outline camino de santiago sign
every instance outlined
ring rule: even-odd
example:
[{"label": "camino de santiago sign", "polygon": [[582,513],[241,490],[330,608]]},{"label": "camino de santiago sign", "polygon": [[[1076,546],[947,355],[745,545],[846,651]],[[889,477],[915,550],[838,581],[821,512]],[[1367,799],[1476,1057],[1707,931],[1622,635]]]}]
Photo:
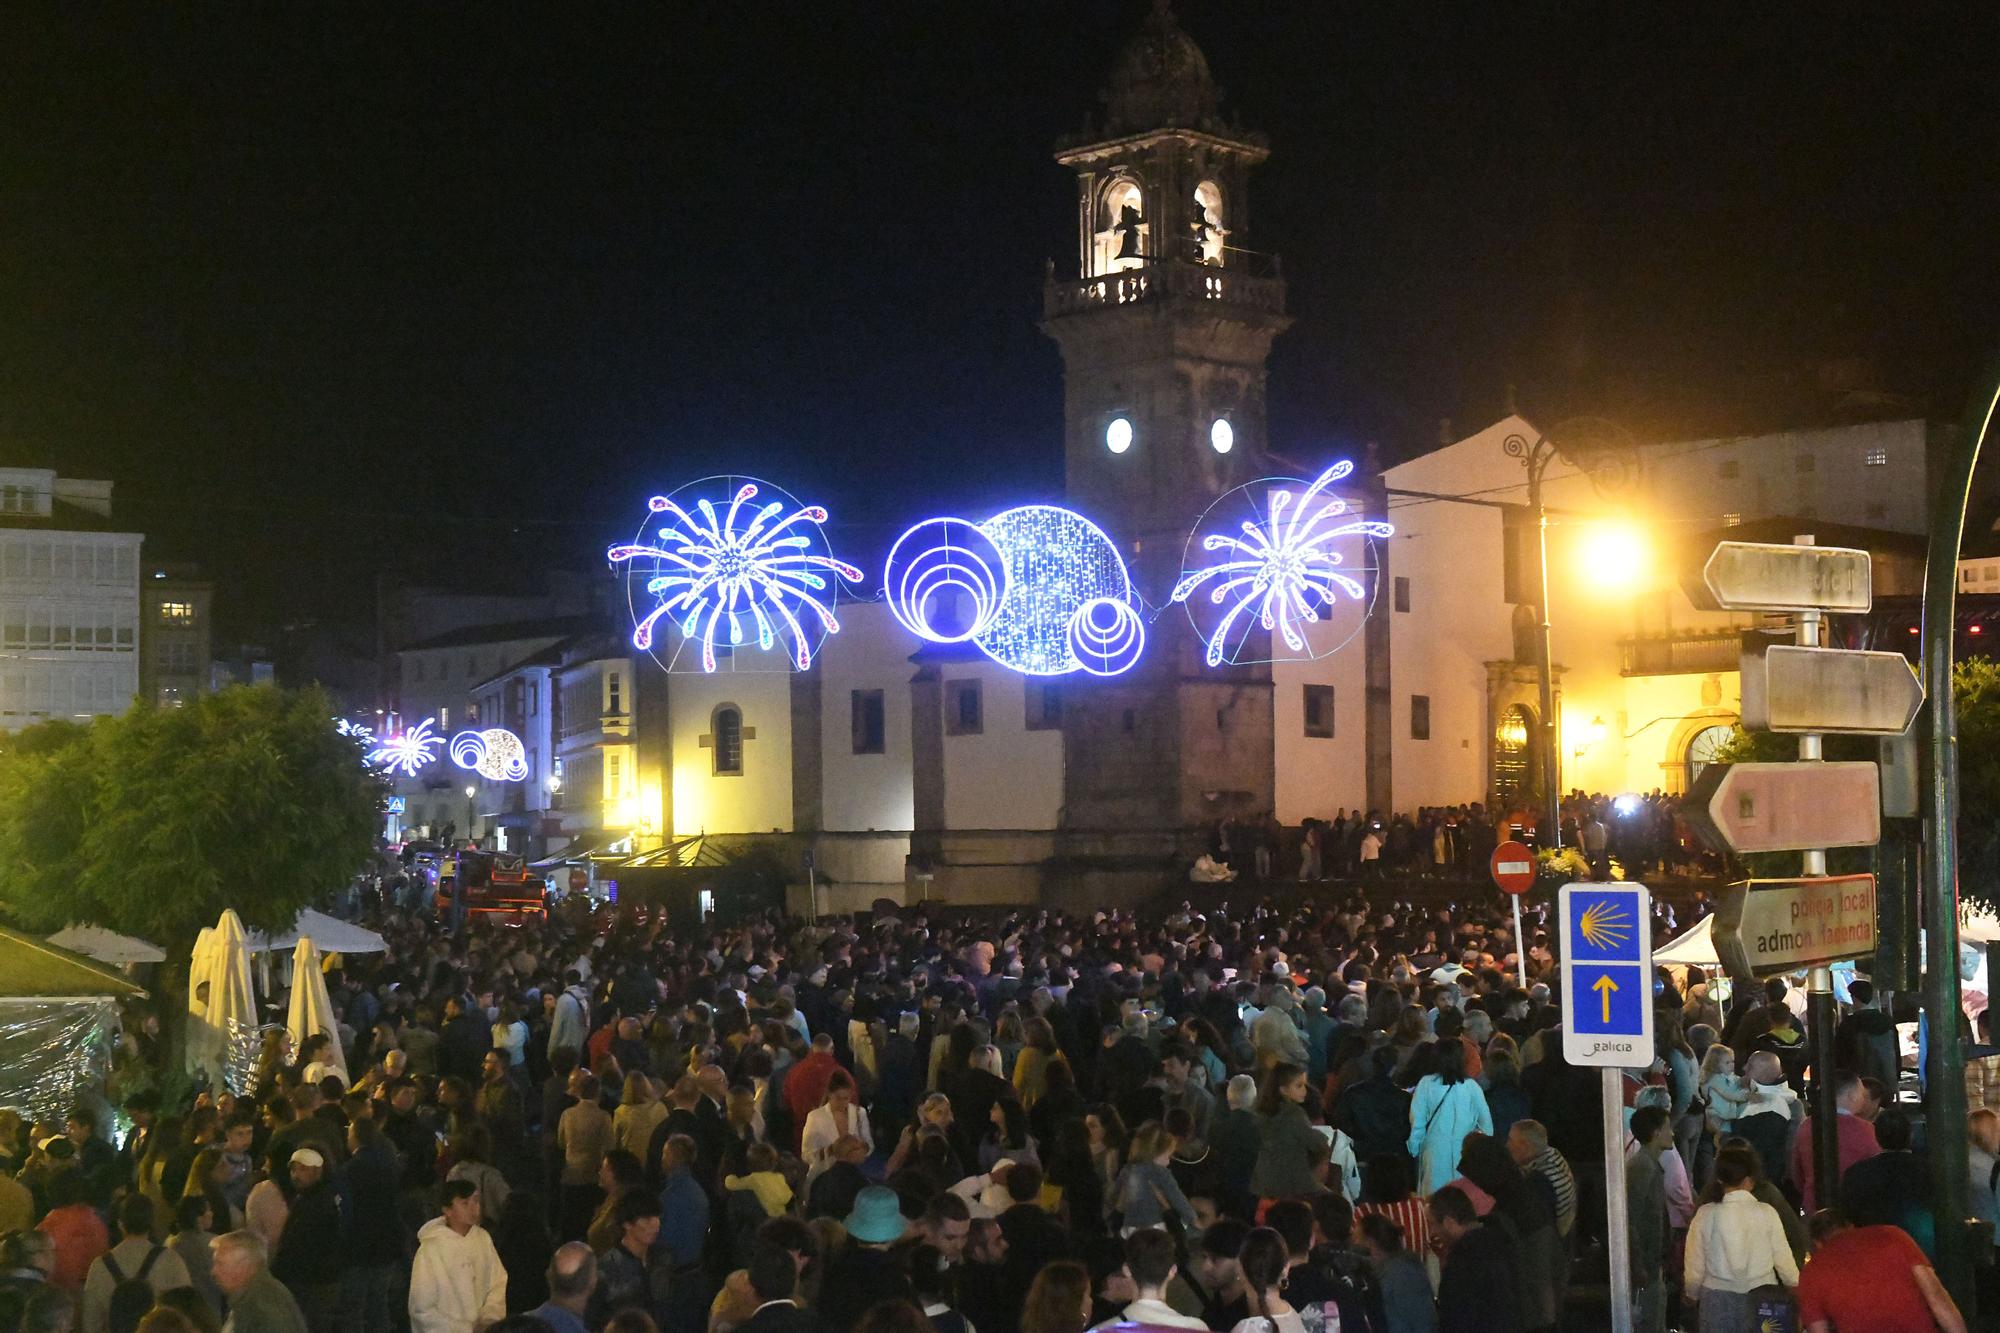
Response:
[{"label": "camino de santiago sign", "polygon": [[1574,883],[1563,888],[1559,897],[1564,1055],[1572,1064],[1605,1068],[1646,1067],[1654,1059],[1650,893],[1641,885],[1618,883]]}]

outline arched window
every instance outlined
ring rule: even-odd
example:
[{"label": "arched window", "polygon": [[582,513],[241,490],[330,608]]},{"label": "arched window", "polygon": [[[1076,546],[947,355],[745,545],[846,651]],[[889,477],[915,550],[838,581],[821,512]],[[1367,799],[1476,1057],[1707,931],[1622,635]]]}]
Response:
[{"label": "arched window", "polygon": [[1141,188],[1135,179],[1121,176],[1109,183],[1100,194],[1094,222],[1094,247],[1092,277],[1142,265],[1151,248],[1148,243],[1149,221],[1146,217]]},{"label": "arched window", "polygon": [[743,771],[743,731],[741,710],[733,705],[726,704],[717,707],[712,716],[711,734],[712,740],[713,771],[715,775],[741,775]]},{"label": "arched window", "polygon": [[1194,198],[1194,215],[1192,227],[1195,260],[1206,264],[1221,265],[1228,232],[1221,189],[1214,181],[1203,181],[1196,188]]}]

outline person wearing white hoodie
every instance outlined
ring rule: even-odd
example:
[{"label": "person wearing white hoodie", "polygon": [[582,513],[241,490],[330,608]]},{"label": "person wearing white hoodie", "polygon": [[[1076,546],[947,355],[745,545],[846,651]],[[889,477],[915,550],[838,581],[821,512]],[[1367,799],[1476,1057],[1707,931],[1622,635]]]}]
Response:
[{"label": "person wearing white hoodie", "polygon": [[410,1281],[409,1308],[413,1333],[475,1333],[505,1318],[507,1275],[489,1235],[481,1226],[480,1194],[475,1184],[466,1180],[450,1180],[444,1187],[443,1214],[425,1224],[418,1234],[419,1245]]}]

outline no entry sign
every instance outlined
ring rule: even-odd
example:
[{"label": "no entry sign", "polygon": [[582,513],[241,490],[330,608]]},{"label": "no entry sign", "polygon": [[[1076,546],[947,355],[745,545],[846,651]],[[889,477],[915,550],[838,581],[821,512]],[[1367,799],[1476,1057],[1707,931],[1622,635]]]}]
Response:
[{"label": "no entry sign", "polygon": [[1524,894],[1532,887],[1537,876],[1535,858],[1529,848],[1520,842],[1508,840],[1500,843],[1493,852],[1490,861],[1490,870],[1494,883],[1503,892],[1514,895]]}]

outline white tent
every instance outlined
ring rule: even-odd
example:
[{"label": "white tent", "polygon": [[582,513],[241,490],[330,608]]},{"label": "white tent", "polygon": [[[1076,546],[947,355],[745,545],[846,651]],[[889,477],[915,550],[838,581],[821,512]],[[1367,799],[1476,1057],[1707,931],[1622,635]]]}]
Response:
[{"label": "white tent", "polygon": [[166,952],[158,946],[138,938],[122,935],[101,927],[82,924],[73,924],[48,938],[50,943],[100,962],[115,966],[137,963],[159,963],[165,961]]},{"label": "white tent", "polygon": [[348,954],[385,952],[387,947],[383,937],[376,932],[308,908],[302,911],[289,929],[275,934],[257,933],[249,937],[248,949],[255,954],[293,951],[302,938],[310,938],[321,952]]},{"label": "white tent", "polygon": [[1685,965],[1716,966],[1721,963],[1712,939],[1713,915],[1704,917],[1691,929],[1668,944],[1654,951],[1653,960],[1656,965]]},{"label": "white tent", "polygon": [[288,1029],[295,1051],[302,1050],[306,1038],[315,1033],[325,1033],[331,1040],[329,1056],[325,1061],[346,1085],[349,1081],[339,1030],[320,963],[320,954],[313,939],[308,936],[298,940],[293,957],[294,964],[288,1019]]}]

